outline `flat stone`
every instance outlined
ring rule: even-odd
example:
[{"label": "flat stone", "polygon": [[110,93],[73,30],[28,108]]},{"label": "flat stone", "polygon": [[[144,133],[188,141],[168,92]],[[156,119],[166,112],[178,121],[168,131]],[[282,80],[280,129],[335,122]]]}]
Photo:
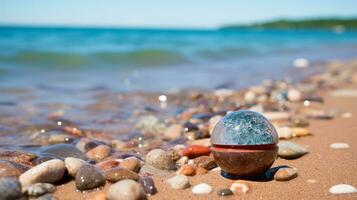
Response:
[{"label": "flat stone", "polygon": [[297,170],[296,170],[292,168],[281,168],[275,173],[274,178],[277,181],[288,181],[297,177],[298,175]]},{"label": "flat stone", "polygon": [[330,193],[335,194],[345,194],[356,193],[357,191],[357,189],[351,185],[345,184],[340,184],[332,186],[329,190]]},{"label": "flat stone", "polygon": [[299,145],[295,143],[287,141],[280,141],[278,144],[279,148],[278,155],[283,158],[290,159],[298,158],[308,153],[309,152],[306,148]]},{"label": "flat stone", "polygon": [[211,193],[213,189],[212,188],[211,186],[205,183],[201,183],[197,185],[192,188],[192,192],[195,194],[207,194]]},{"label": "flat stone", "polygon": [[147,198],[143,189],[140,184],[132,180],[122,180],[110,186],[107,192],[107,199],[110,200],[143,200],[147,199]]},{"label": "flat stone", "polygon": [[104,170],[104,175],[107,181],[114,182],[120,181],[121,180],[128,179],[135,180],[135,181],[139,180],[139,175],[132,171],[128,169],[120,167],[116,167],[116,168],[109,169],[105,171]]},{"label": "flat stone", "polygon": [[220,196],[228,196],[233,195],[233,192],[228,188],[224,188],[222,189],[221,189],[216,193]]},{"label": "flat stone", "polygon": [[250,189],[247,183],[240,181],[236,181],[230,186],[230,190],[235,194],[244,194],[250,191],[248,190]]},{"label": "flat stone", "polygon": [[171,157],[167,152],[161,149],[154,149],[149,152],[146,157],[146,164],[147,164],[156,168],[164,170],[170,170],[175,169],[175,165],[174,162]]},{"label": "flat stone", "polygon": [[171,188],[179,190],[185,189],[189,187],[190,185],[189,181],[187,177],[188,176],[182,175],[177,175],[173,177],[166,180],[167,183],[169,184]]},{"label": "flat stone", "polygon": [[157,193],[157,188],[155,186],[154,182],[152,178],[148,176],[145,176],[141,178],[140,177],[139,182],[143,188],[147,195],[152,195],[156,193]]},{"label": "flat stone", "polygon": [[67,157],[65,160],[65,165],[69,175],[72,175],[70,176],[75,177],[80,167],[84,165],[89,164],[85,161],[77,158],[71,157]]},{"label": "flat stone", "polygon": [[88,159],[87,156],[74,146],[69,144],[54,144],[56,145],[51,145],[43,147],[42,146],[39,150],[40,153],[45,154],[49,154],[64,159],[68,157],[73,157],[78,158],[83,160],[87,160]]},{"label": "flat stone", "polygon": [[27,194],[30,196],[35,197],[40,196],[47,193],[51,193],[55,191],[56,187],[54,185],[47,183],[35,183],[27,188]]},{"label": "flat stone", "polygon": [[24,173],[19,177],[19,181],[20,181],[24,189],[31,185],[35,183],[54,183],[62,179],[66,170],[65,163],[61,160],[57,159],[53,159],[42,163],[30,169]]},{"label": "flat stone", "polygon": [[345,143],[334,143],[330,145],[330,148],[335,149],[346,149],[350,147],[349,144]]},{"label": "flat stone", "polygon": [[29,169],[30,168],[26,166],[19,163],[14,162],[9,160],[0,160],[0,177],[12,177],[17,178],[23,173]]},{"label": "flat stone", "polygon": [[105,183],[105,178],[98,168],[92,165],[84,165],[80,167],[78,171],[75,179],[75,183],[78,190],[87,190],[96,188],[104,185]]},{"label": "flat stone", "polygon": [[135,157],[130,157],[125,159],[118,165],[121,167],[131,170],[135,172],[138,172],[140,168],[141,164],[140,162],[141,162],[140,160]]},{"label": "flat stone", "polygon": [[213,158],[214,157],[206,156],[201,156],[196,158],[193,160],[194,164],[198,167],[201,167],[205,169],[210,170],[216,167],[217,167],[217,165]]},{"label": "flat stone", "polygon": [[22,193],[21,190],[21,185],[19,181],[13,178],[7,177],[3,177],[5,178],[0,178],[0,199],[3,200],[11,200],[18,199],[20,198]]},{"label": "flat stone", "polygon": [[102,160],[110,155],[111,149],[109,146],[105,145],[100,145],[92,149],[86,153],[87,157],[92,160],[98,161]]},{"label": "flat stone", "polygon": [[4,151],[0,151],[0,160],[7,160],[12,161],[16,163],[19,163],[24,165],[31,166],[34,164],[32,163],[38,156],[32,153],[28,152],[19,151],[13,150],[2,150]]}]

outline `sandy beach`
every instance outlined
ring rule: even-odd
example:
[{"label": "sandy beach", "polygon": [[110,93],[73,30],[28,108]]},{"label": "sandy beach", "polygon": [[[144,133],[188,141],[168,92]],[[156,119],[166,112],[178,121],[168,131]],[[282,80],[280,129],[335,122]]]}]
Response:
[{"label": "sandy beach", "polygon": [[[355,91],[357,91],[357,86],[356,71],[350,69],[356,69],[356,62],[351,61],[347,64],[349,67],[349,72],[353,71],[354,73],[348,75],[348,80],[344,79],[327,87],[322,87],[316,92],[324,99],[323,103],[311,103],[307,108],[312,107],[316,104],[319,109],[329,113],[333,113],[333,119],[327,119],[321,116],[314,119],[309,119],[309,125],[307,128],[312,135],[289,139],[291,141],[307,148],[309,153],[299,158],[289,160],[278,157],[272,167],[287,166],[294,168],[298,171],[298,176],[292,180],[288,181],[262,180],[258,181],[250,180],[237,180],[246,183],[249,187],[249,192],[242,194],[235,194],[231,196],[221,197],[217,195],[218,190],[222,188],[228,188],[236,180],[230,180],[225,178],[220,175],[220,170],[211,170],[206,174],[201,175],[189,176],[190,187],[183,190],[177,190],[170,188],[166,181],[169,178],[175,176],[175,171],[163,176],[152,176],[158,192],[156,194],[149,196],[149,199],[239,199],[355,199],[357,194],[344,194],[338,195],[329,193],[329,189],[333,186],[339,184],[348,184],[353,186],[357,186],[357,174],[353,172],[357,171],[357,138],[355,134],[357,130],[357,125],[356,120],[357,112]],[[75,182],[71,181],[65,184],[57,186],[54,196],[60,199],[104,199],[105,194],[110,184],[106,184],[103,189],[87,192],[75,192]],[[208,194],[202,195],[192,194],[192,187],[200,183],[206,183],[213,187],[213,191]],[[349,144],[349,148],[343,149],[334,149],[329,146],[332,144],[341,142]],[[351,91],[355,94],[336,94],[336,91],[341,91],[342,89]],[[299,107],[304,107],[302,102],[295,104]],[[341,67],[335,68],[341,72],[345,70]],[[326,73],[332,73],[328,69]]]}]

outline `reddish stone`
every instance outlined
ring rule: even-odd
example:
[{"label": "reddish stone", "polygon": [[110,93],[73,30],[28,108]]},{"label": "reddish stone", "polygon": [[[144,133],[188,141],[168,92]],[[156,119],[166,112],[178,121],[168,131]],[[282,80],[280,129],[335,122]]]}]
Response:
[{"label": "reddish stone", "polygon": [[182,150],[182,155],[185,156],[186,156],[191,159],[201,156],[205,155],[209,155],[211,151],[209,147],[207,147],[200,145],[191,145]]},{"label": "reddish stone", "polygon": [[107,160],[103,161],[97,164],[98,168],[99,168],[104,171],[110,169],[114,168],[119,166],[120,163],[118,161],[114,160]]}]

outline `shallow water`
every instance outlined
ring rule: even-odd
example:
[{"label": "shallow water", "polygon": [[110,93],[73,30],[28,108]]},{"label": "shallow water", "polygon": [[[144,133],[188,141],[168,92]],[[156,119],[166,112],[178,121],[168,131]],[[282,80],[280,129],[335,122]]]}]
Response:
[{"label": "shallow water", "polygon": [[[328,31],[313,31],[309,30],[297,31],[255,30],[222,31],[206,30],[161,30],[115,29],[45,28],[17,28],[1,27],[0,35],[0,147],[15,144],[31,144],[33,134],[46,130],[56,129],[58,122],[67,122],[86,129],[94,129],[109,133],[116,138],[129,137],[137,137],[137,133],[132,129],[141,114],[152,114],[165,119],[173,116],[188,105],[184,104],[188,93],[179,91],[183,89],[210,90],[219,87],[240,88],[259,83],[265,79],[278,79],[295,80],[320,71],[319,66],[306,69],[298,69],[291,67],[294,59],[302,57],[309,59],[313,64],[336,58],[346,59],[357,55],[357,32],[336,33]],[[167,105],[163,105],[158,98],[162,94],[168,95]],[[209,107],[209,102],[202,102]]]}]

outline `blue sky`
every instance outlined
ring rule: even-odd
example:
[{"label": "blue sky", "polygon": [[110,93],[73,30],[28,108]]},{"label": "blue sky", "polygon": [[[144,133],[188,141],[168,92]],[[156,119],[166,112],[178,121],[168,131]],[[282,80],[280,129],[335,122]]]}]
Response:
[{"label": "blue sky", "polygon": [[175,1],[171,0],[0,0],[0,24],[50,25],[53,26],[61,25],[72,26],[98,26],[129,27],[179,27],[202,28],[213,28],[224,24],[245,23],[273,19],[281,17],[297,18],[327,16],[357,16],[357,0],[301,0],[297,1],[283,0],[270,0],[265,2],[261,0],[178,0]]}]

